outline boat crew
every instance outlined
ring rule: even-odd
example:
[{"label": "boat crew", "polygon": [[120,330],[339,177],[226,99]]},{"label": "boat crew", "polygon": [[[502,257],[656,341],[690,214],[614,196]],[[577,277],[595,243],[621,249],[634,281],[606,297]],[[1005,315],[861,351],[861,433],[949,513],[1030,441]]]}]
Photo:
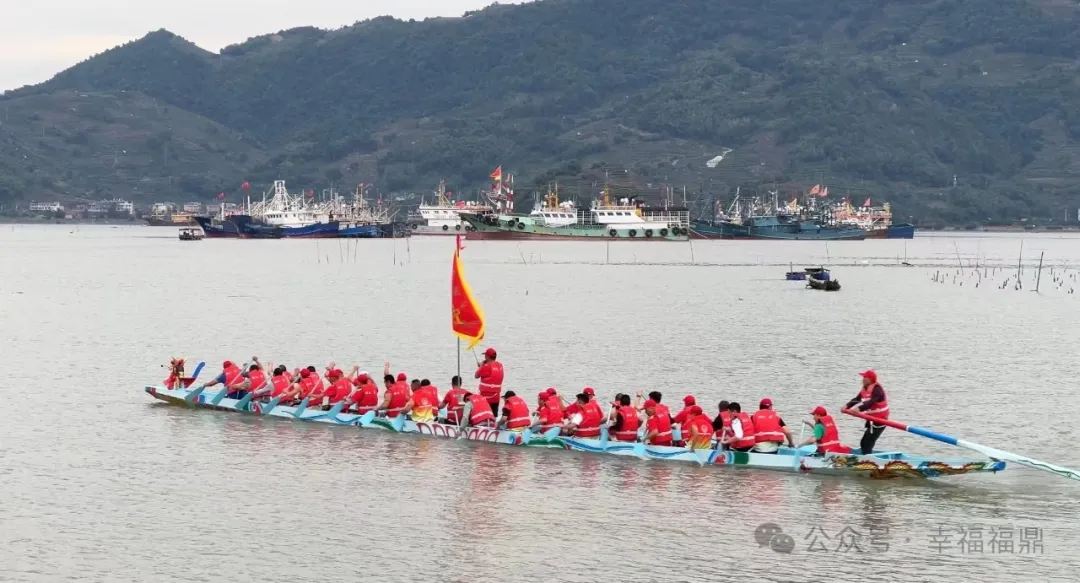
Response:
[{"label": "boat crew", "polygon": [[850,448],[841,444],[837,427],[833,419],[824,407],[819,405],[812,410],[813,423],[805,422],[813,427],[814,435],[799,445],[799,447],[812,444],[817,444],[816,453],[820,455],[831,453],[847,454],[852,452]]},{"label": "boat crew", "polygon": [[562,426],[564,418],[561,402],[557,395],[552,393],[553,389],[549,389],[538,394],[538,401],[537,418],[538,430],[542,432],[558,427]]},{"label": "boat crew", "polygon": [[464,424],[464,421],[468,420],[468,425],[472,427],[494,427],[496,419],[494,414],[490,411],[490,405],[485,397],[478,393],[466,392],[465,399],[465,404],[462,414],[462,422],[459,426]]},{"label": "boat crew", "polygon": [[667,446],[672,446],[671,419],[664,406],[663,410],[660,404],[651,398],[644,403],[643,407],[647,415],[646,435],[643,441],[648,444]]},{"label": "boat crew", "polygon": [[391,418],[396,417],[400,414],[407,404],[410,398],[409,387],[406,376],[402,372],[396,381],[394,376],[389,374],[384,375],[384,380],[385,390],[383,399],[376,411],[385,411],[386,416]]},{"label": "boat crew", "polygon": [[410,384],[410,394],[413,394],[421,389],[421,379],[413,379]]},{"label": "boat crew", "polygon": [[227,360],[223,362],[222,371],[217,377],[204,385],[207,389],[218,384],[223,384],[227,387],[240,382],[242,375],[242,370],[231,361]]},{"label": "boat crew", "polygon": [[313,394],[317,394],[319,398],[325,393],[326,384],[323,379],[318,373],[317,369],[313,365],[309,365],[307,370],[309,371],[310,375],[315,381],[315,386],[312,392]]},{"label": "boat crew", "polygon": [[475,373],[474,378],[479,380],[478,390],[487,400],[494,414],[498,414],[500,399],[504,377],[504,369],[502,363],[497,361],[497,351],[489,346],[484,353],[484,360]]},{"label": "boat crew", "polygon": [[714,430],[712,424],[713,420],[709,416],[704,414],[700,406],[695,405],[690,408],[687,421],[683,423],[682,430],[683,435],[688,447],[695,450],[700,449],[711,449]]},{"label": "boat crew", "polygon": [[[883,419],[889,419],[889,407],[885,391],[878,381],[876,372],[871,369],[859,374],[862,378],[862,387],[859,393],[844,406],[846,410],[858,405],[857,410],[866,414]],[[876,442],[887,426],[874,424],[867,420],[865,430],[860,443],[861,453],[865,455],[872,454]]]},{"label": "boat crew", "polygon": [[683,400],[684,404],[684,408],[677,414],[673,417],[673,423],[682,425],[685,424],[691,415],[691,409],[696,406],[696,398],[692,395],[686,395]]},{"label": "boat crew", "polygon": [[[411,413],[411,417],[414,422],[422,423],[429,423],[434,421],[437,413],[437,390],[426,379],[421,381],[416,390],[412,392],[407,402],[400,413],[404,414]],[[423,385],[422,382],[427,382],[427,385]]]},{"label": "boat crew", "polygon": [[353,391],[349,398],[349,408],[354,410],[357,414],[362,415],[370,411],[376,410],[380,402],[377,385],[369,376],[366,371],[361,371],[357,376],[353,383],[357,388]]},{"label": "boat crew", "polygon": [[445,408],[447,412],[445,422],[450,424],[457,425],[460,423],[467,393],[461,386],[461,380],[460,376],[453,376],[451,382],[451,388],[446,394],[440,403],[440,409]]},{"label": "boat crew", "polygon": [[[574,402],[567,405],[564,410],[564,418],[569,419],[576,414],[581,413],[581,401],[575,398]],[[585,387],[581,393],[587,395],[590,399],[595,398],[595,390],[591,387]]]},{"label": "boat crew", "polygon": [[724,438],[723,442],[729,445],[731,450],[742,452],[748,452],[752,450],[756,443],[755,434],[755,428],[749,415],[741,411],[741,406],[736,402],[729,403],[729,411],[732,415],[731,428],[731,434]]},{"label": "boat crew", "polygon": [[328,377],[331,381],[331,385],[326,389],[325,396],[327,400],[326,405],[328,409],[340,402],[347,399],[351,395],[353,388],[353,382],[350,377],[357,372],[358,367],[354,367],[350,375],[346,375],[339,369],[334,369],[328,373]]},{"label": "boat crew", "polygon": [[612,422],[611,427],[612,432],[611,435],[614,439],[621,441],[637,441],[638,437],[638,432],[641,422],[638,410],[631,405],[631,399],[629,395],[619,395],[616,409],[613,410],[611,417]]},{"label": "boat crew", "polygon": [[[669,408],[661,403],[662,395],[659,391],[651,391],[648,395],[648,400],[654,401],[656,414],[664,416],[669,420],[669,424],[675,422],[671,417]],[[644,405],[640,405],[635,404],[635,409],[644,410]],[[642,397],[642,393],[637,393],[637,401],[641,401]]]},{"label": "boat crew", "polygon": [[280,365],[273,370],[271,381],[272,389],[269,396],[272,398],[278,398],[283,396],[292,387],[292,383],[288,375],[287,369],[284,365]]},{"label": "boat crew", "polygon": [[789,447],[794,447],[793,437],[790,430],[785,424],[783,420],[772,408],[773,404],[770,398],[766,397],[759,402],[759,410],[751,416],[755,431],[755,444],[754,451],[762,453],[775,453],[779,450],[779,446],[786,441]]},{"label": "boat crew", "polygon": [[511,431],[522,431],[532,425],[532,421],[528,405],[522,397],[518,397],[514,391],[508,391],[502,396],[505,401],[501,416],[497,425]]},{"label": "boat crew", "polygon": [[566,432],[580,438],[596,438],[600,436],[604,418],[602,410],[591,394],[583,392],[577,395],[577,410],[563,427]]},{"label": "boat crew", "polygon": [[729,449],[728,445],[723,443],[723,439],[731,433],[731,415],[729,409],[729,402],[723,399],[718,406],[719,413],[713,420],[714,437],[720,445],[720,449]]},{"label": "boat crew", "polygon": [[261,368],[257,361],[251,365],[240,381],[229,386],[229,393],[226,394],[226,398],[237,399],[243,399],[249,391],[257,393],[267,387],[267,380],[264,372]]}]

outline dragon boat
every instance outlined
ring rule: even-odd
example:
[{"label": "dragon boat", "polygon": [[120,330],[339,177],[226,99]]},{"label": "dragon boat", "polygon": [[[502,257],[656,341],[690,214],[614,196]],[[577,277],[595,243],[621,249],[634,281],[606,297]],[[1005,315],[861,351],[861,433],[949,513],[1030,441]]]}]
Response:
[{"label": "dragon boat", "polygon": [[568,450],[591,453],[634,457],[646,460],[680,461],[705,466],[739,467],[802,473],[860,476],[876,479],[909,478],[932,478],[982,472],[997,472],[1005,469],[1005,462],[991,459],[985,461],[923,458],[896,452],[886,452],[862,455],[855,449],[852,454],[816,455],[806,449],[781,448],[774,454],[648,445],[638,442],[609,441],[605,432],[598,440],[561,435],[557,427],[541,434],[526,431],[512,431],[478,427],[465,427],[435,422],[415,422],[404,417],[389,418],[377,417],[373,411],[362,415],[341,412],[341,403],[327,411],[320,408],[308,408],[306,401],[296,406],[279,405],[273,400],[267,403],[254,400],[225,398],[226,388],[205,394],[203,387],[191,387],[193,379],[185,378],[181,389],[147,385],[144,391],[154,398],[175,405],[271,417],[293,421],[304,421],[450,439],[461,439],[519,446]]}]

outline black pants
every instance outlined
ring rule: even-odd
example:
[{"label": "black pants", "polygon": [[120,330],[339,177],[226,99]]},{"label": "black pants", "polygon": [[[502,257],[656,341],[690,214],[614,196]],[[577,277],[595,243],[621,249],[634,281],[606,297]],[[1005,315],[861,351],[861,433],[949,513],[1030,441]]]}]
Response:
[{"label": "black pants", "polygon": [[499,401],[494,402],[488,402],[497,421],[500,417],[501,413],[499,410]]},{"label": "black pants", "polygon": [[865,431],[861,440],[860,447],[862,455],[869,455],[873,453],[873,449],[878,439],[887,426],[874,425],[868,422],[865,424]]}]

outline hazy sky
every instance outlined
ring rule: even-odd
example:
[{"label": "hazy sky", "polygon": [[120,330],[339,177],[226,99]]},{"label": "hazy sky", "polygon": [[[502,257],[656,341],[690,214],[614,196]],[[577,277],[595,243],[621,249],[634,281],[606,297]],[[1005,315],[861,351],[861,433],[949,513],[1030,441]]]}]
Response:
[{"label": "hazy sky", "polygon": [[[492,4],[493,0],[0,0],[0,91],[38,83],[88,57],[162,27],[212,51],[254,36],[300,26],[334,28],[381,15],[390,15],[404,19],[437,16],[454,16]],[[526,0],[499,0],[500,4],[520,3]]]}]

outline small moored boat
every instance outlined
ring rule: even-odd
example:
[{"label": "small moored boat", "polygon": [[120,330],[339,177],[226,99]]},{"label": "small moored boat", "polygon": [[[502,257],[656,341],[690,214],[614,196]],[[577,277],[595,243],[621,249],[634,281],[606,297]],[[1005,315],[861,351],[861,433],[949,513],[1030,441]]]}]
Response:
[{"label": "small moored boat", "polygon": [[184,241],[193,241],[202,240],[204,237],[202,230],[198,228],[183,228],[179,230],[179,240]]},{"label": "small moored boat", "polygon": [[557,428],[543,434],[474,427],[463,428],[443,423],[420,423],[402,418],[376,418],[373,412],[362,415],[341,412],[340,405],[328,411],[306,407],[305,403],[294,407],[256,401],[223,398],[224,393],[204,394],[202,387],[173,389],[157,386],[146,386],[144,391],[156,399],[172,404],[343,426],[394,431],[399,433],[523,446],[570,450],[592,453],[635,457],[645,460],[662,460],[695,463],[701,466],[730,466],[792,472],[857,476],[879,479],[906,478],[932,478],[982,472],[997,472],[1005,469],[1005,462],[996,460],[944,459],[918,457],[896,452],[884,452],[861,456],[856,449],[852,454],[813,455],[802,450],[782,447],[777,454],[755,453],[649,445],[641,443],[589,439],[560,435]]}]

